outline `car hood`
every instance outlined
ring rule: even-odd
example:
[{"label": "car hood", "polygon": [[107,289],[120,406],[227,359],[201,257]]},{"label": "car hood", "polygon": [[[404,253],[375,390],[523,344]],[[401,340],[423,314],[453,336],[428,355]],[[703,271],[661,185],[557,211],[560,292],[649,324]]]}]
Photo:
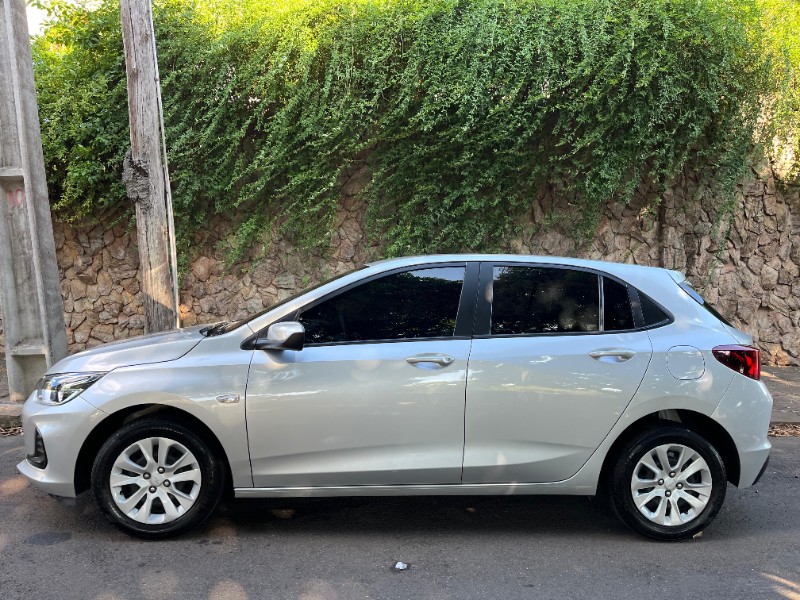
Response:
[{"label": "car hood", "polygon": [[48,370],[48,374],[55,373],[99,371],[109,371],[117,367],[147,364],[176,360],[194,348],[204,338],[200,331],[202,325],[163,333],[158,333],[140,336],[129,339],[110,343],[77,353],[62,360]]}]

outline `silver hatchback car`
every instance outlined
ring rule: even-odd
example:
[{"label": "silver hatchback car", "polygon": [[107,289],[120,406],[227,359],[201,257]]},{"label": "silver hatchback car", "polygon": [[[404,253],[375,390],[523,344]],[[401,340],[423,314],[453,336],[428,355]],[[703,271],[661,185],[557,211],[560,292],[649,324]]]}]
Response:
[{"label": "silver hatchback car", "polygon": [[639,533],[670,541],[691,536],[712,522],[724,500],[728,481],[741,488],[753,485],[765,469],[771,445],[767,438],[772,400],[760,377],[759,354],[750,337],[727,323],[674,270],[565,258],[505,255],[443,255],[375,262],[281,303],[247,320],[140,337],[95,348],[66,358],[51,369],[25,404],[23,416],[27,457],[17,467],[36,487],[67,498],[91,488],[99,506],[116,526],[143,538],[161,538],[183,532],[210,517],[226,488],[239,497],[526,494],[604,494],[620,519]]}]

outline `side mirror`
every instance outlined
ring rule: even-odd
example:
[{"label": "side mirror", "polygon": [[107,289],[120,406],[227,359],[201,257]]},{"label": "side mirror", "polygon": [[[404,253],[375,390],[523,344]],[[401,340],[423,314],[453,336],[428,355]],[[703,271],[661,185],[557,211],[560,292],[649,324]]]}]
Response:
[{"label": "side mirror", "polygon": [[298,322],[279,322],[272,325],[268,328],[266,337],[260,335],[252,345],[253,349],[266,350],[293,350],[298,351],[303,349],[305,338],[305,330],[303,325]]}]

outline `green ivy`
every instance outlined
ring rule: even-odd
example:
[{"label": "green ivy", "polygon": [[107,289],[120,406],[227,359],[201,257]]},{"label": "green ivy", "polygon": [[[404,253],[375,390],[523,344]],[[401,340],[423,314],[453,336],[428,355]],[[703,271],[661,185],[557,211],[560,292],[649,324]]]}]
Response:
[{"label": "green ivy", "polygon": [[[799,59],[794,36],[775,15],[782,5],[797,19],[796,0],[332,0],[271,3],[242,0],[159,0],[154,8],[175,214],[182,248],[188,248],[216,214],[238,215],[234,256],[276,231],[307,247],[323,245],[331,228],[345,175],[366,161],[373,174],[366,191],[369,229],[390,254],[442,251],[488,251],[504,248],[545,183],[564,185],[561,210],[577,216],[570,226],[577,240],[588,239],[607,202],[627,203],[644,177],[662,187],[687,166],[701,166],[723,193],[730,193],[764,138],[796,139],[799,128],[794,111]],[[125,78],[117,0],[76,6],[60,0],[50,4],[53,20],[44,35],[34,40],[34,55],[50,193],[57,218],[80,220],[127,208],[120,169],[128,142]],[[765,107],[779,107],[773,128],[763,127]]]}]

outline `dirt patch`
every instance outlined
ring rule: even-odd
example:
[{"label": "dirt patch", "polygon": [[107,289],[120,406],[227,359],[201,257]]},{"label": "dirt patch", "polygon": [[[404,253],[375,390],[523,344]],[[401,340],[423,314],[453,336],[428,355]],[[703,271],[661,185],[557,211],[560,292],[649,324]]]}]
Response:
[{"label": "dirt patch", "polygon": [[770,424],[768,435],[774,437],[795,437],[800,436],[800,424]]},{"label": "dirt patch", "polygon": [[22,434],[22,427],[16,427],[4,428],[0,427],[0,436],[13,436]]}]

